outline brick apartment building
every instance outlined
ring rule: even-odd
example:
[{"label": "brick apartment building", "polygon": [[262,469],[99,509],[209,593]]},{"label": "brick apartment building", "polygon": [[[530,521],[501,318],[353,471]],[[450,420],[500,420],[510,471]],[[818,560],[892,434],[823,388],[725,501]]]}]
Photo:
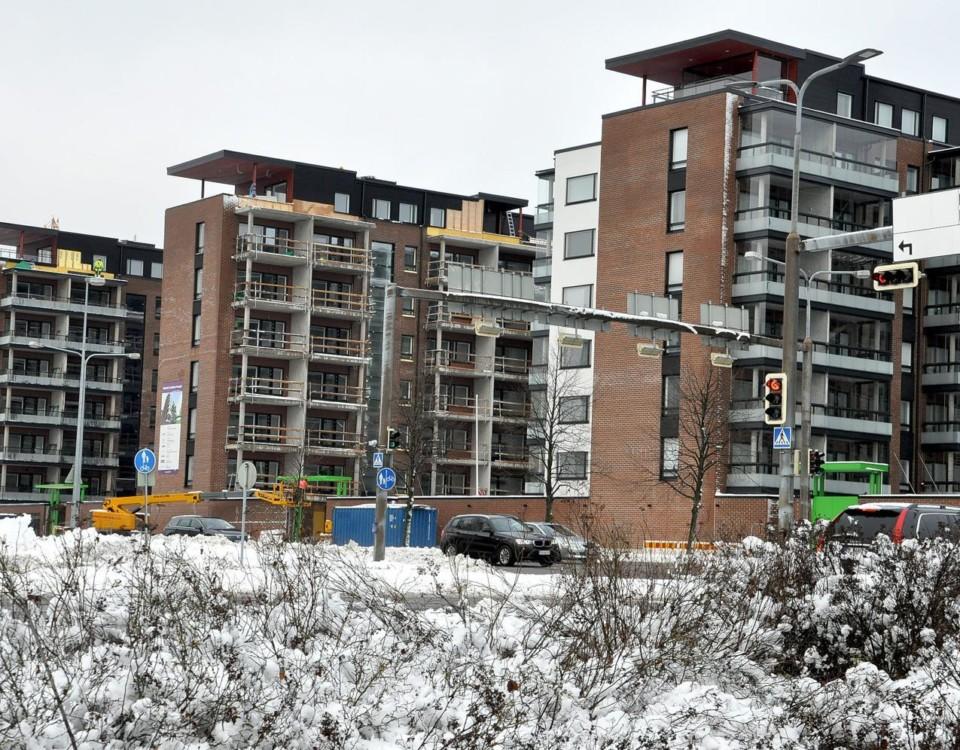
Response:
[{"label": "brick apartment building", "polygon": [[89,497],[136,492],[133,456],[139,447],[153,444],[157,364],[159,345],[160,294],[163,265],[162,251],[150,244],[9,223],[0,223],[0,257],[3,264],[0,285],[0,421],[2,436],[0,459],[0,502],[42,502],[46,496],[34,485],[63,482],[73,465],[78,408],[80,358],[48,347],[80,351],[86,282],[98,260],[104,264],[105,285],[90,288],[87,306],[87,352],[105,354],[140,353],[141,360],[105,357],[91,359],[87,372],[82,476]]},{"label": "brick apartment building", "polygon": [[[255,462],[263,486],[282,476],[349,476],[360,494],[371,490],[367,442],[377,437],[381,397],[407,402],[427,391],[434,452],[416,490],[433,494],[522,493],[527,472],[526,417],[529,412],[527,382],[533,341],[529,324],[504,325],[498,338],[477,335],[473,320],[443,305],[398,299],[394,335],[394,382],[380,383],[384,288],[391,280],[401,286],[487,292],[533,298],[532,263],[541,246],[526,240],[522,200],[488,194],[465,196],[407,187],[346,170],[223,150],[167,169],[170,175],[201,181],[201,199],[167,210],[165,232],[167,267],[160,371],[159,468],[157,491],[233,489],[236,464],[244,459]],[[206,182],[232,185],[233,193],[205,196]]]},{"label": "brick apartment building", "polygon": [[[697,322],[702,301],[747,307],[754,333],[779,337],[783,315],[783,269],[749,255],[783,260],[790,215],[794,109],[791,95],[763,89],[741,98],[726,87],[745,81],[788,78],[798,83],[838,58],[737,32],[725,31],[607,60],[607,69],[637,77],[640,106],[603,116],[601,142],[556,152],[554,169],[538,172],[543,188],[536,226],[538,236],[552,241],[551,270],[538,272],[554,301],[591,295],[597,307],[626,311],[628,292],[677,297],[683,319]],[[889,462],[893,490],[943,492],[960,490],[960,357],[960,254],[925,264],[928,277],[917,290],[877,295],[869,281],[844,276],[814,281],[811,294],[814,349],[813,443],[828,459]],[[801,237],[812,237],[889,225],[894,196],[960,186],[960,139],[960,100],[869,76],[859,64],[819,78],[805,96],[799,208]],[[596,335],[590,413],[592,430],[590,494],[610,518],[654,538],[684,538],[690,504],[662,481],[673,473],[679,431],[677,394],[684,375],[710,366],[706,348],[697,337],[685,334],[662,342],[662,359],[638,359],[635,338],[621,328]],[[735,516],[765,517],[765,498],[776,494],[779,477],[770,431],[762,422],[761,393],[764,374],[781,368],[781,349],[757,345],[734,351],[736,366],[728,373],[730,400],[723,470],[710,477],[699,535],[707,539]],[[801,264],[806,271],[864,269],[891,259],[890,241],[805,256]],[[863,482],[841,476],[828,490],[861,492]],[[653,80],[668,88],[646,91]],[[593,197],[584,187],[599,185]]]}]

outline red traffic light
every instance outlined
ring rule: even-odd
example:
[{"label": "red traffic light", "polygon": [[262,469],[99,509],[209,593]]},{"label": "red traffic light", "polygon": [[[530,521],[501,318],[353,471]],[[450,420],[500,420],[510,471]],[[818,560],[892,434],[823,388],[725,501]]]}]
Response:
[{"label": "red traffic light", "polygon": [[873,286],[876,291],[891,291],[916,287],[920,279],[919,266],[915,261],[879,266],[875,267],[872,274]]},{"label": "red traffic light", "polygon": [[766,383],[766,387],[771,391],[776,392],[780,392],[782,389],[782,379],[774,377],[767,380]]}]

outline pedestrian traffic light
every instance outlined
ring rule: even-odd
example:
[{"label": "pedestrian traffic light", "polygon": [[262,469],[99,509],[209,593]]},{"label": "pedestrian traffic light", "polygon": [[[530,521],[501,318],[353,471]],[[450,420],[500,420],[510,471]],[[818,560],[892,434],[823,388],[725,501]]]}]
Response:
[{"label": "pedestrian traffic light", "polygon": [[875,291],[890,291],[917,287],[920,276],[919,267],[916,261],[884,265],[874,267],[872,274],[873,283]]},{"label": "pedestrian traffic light", "polygon": [[388,435],[387,446],[389,450],[396,450],[402,448],[401,432],[397,429],[388,426]]},{"label": "pedestrian traffic light", "polygon": [[813,449],[808,450],[808,467],[810,476],[822,473],[825,460],[825,456],[824,452]]},{"label": "pedestrian traffic light", "polygon": [[783,425],[786,421],[787,378],[785,373],[766,374],[764,385],[764,422],[769,425]]}]

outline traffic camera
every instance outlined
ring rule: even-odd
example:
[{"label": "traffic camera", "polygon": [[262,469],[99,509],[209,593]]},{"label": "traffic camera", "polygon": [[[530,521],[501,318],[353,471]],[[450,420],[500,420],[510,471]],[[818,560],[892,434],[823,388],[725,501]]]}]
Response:
[{"label": "traffic camera", "polygon": [[770,425],[783,425],[786,421],[787,378],[785,373],[775,373],[766,375],[764,385],[764,423]]},{"label": "traffic camera", "polygon": [[873,270],[872,275],[873,283],[875,291],[890,291],[916,287],[919,282],[920,275],[918,263],[914,261],[877,266]]}]

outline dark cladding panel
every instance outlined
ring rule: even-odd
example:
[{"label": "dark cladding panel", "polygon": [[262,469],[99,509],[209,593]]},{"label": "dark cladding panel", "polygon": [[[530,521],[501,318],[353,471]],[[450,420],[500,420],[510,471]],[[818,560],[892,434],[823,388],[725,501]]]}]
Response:
[{"label": "dark cladding panel", "polygon": [[[863,68],[856,64],[823,76],[810,86],[804,96],[805,107],[831,113],[837,113],[837,93],[842,92],[853,96],[852,111],[853,117],[859,119],[863,117]],[[807,58],[798,62],[798,80],[801,84],[813,73],[835,63],[836,60],[809,51]],[[872,120],[872,111],[867,119]]]},{"label": "dark cladding panel", "polygon": [[294,169],[294,199],[334,205],[336,193],[350,194],[350,206],[352,214],[359,214],[359,205],[361,198],[360,184],[356,178],[355,173],[349,171],[330,169],[304,164],[297,164]]}]

